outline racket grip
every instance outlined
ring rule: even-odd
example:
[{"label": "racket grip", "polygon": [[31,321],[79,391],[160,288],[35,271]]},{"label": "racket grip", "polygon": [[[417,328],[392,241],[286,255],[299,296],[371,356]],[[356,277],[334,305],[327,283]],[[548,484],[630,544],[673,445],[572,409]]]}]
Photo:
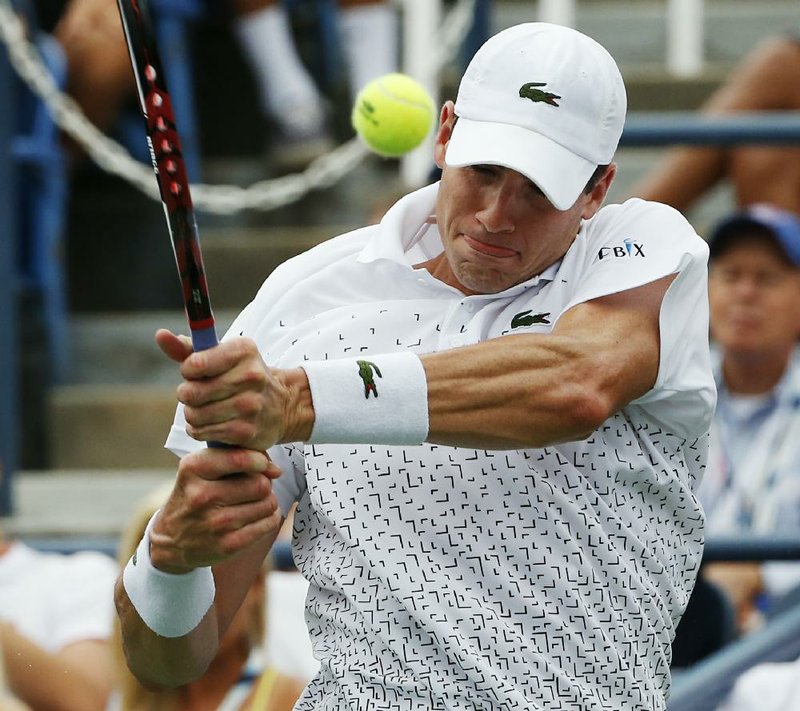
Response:
[{"label": "racket grip", "polygon": [[208,349],[218,345],[218,341],[214,324],[206,328],[191,329],[191,336],[193,347],[195,352]]},{"label": "racket grip", "polygon": [[[191,335],[194,352],[208,349],[218,345],[218,340],[214,324],[206,328],[197,328],[191,329]],[[234,445],[213,441],[209,441],[207,444],[208,447],[219,448],[233,448]]]}]

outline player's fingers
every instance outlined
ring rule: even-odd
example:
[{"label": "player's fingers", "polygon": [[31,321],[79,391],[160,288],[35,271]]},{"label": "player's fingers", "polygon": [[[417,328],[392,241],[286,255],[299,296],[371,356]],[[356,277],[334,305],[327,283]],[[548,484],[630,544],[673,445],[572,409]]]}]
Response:
[{"label": "player's fingers", "polygon": [[[234,369],[224,376],[211,379],[183,381],[176,390],[177,399],[184,405],[194,407],[201,407],[230,398],[247,389],[247,385],[241,384]],[[252,384],[253,392],[257,386]]]},{"label": "player's fingers", "polygon": [[230,531],[222,536],[219,540],[221,551],[224,555],[229,556],[245,549],[280,526],[282,514],[276,504],[274,511],[266,516],[257,516],[250,522],[235,530]]},{"label": "player's fingers", "polygon": [[[192,425],[187,422],[186,431],[189,436],[198,441],[205,442],[219,442],[236,447],[258,449],[267,448],[278,441],[277,436],[270,438],[271,430],[262,437],[261,431],[256,421],[247,421],[236,419],[230,419],[223,422],[199,426]],[[263,446],[259,443],[263,441]]]},{"label": "player's fingers", "polygon": [[227,422],[234,419],[249,420],[256,419],[264,409],[265,405],[260,393],[253,391],[238,392],[235,388],[222,387],[223,397],[216,400],[207,399],[208,391],[203,388],[193,388],[191,383],[186,383],[179,386],[176,394],[179,401],[185,405],[184,414],[187,424],[199,427]]},{"label": "player's fingers", "polygon": [[278,411],[272,412],[259,406],[249,407],[237,406],[238,402],[249,399],[239,395],[235,400],[211,404],[200,408],[184,407],[184,413],[186,424],[185,428],[188,435],[197,441],[210,442],[219,442],[234,446],[264,451],[280,440],[283,425],[283,421]]},{"label": "player's fingers", "polygon": [[[193,509],[185,491],[178,495],[179,502],[168,501],[159,515],[159,519],[151,534],[154,545],[160,552],[158,558],[165,569],[206,566],[228,559],[267,533],[276,530],[281,524],[282,516],[275,496],[270,490],[268,494],[254,501],[239,505],[222,506],[214,505],[197,510]],[[219,482],[205,482],[211,489]],[[262,480],[269,486],[269,480],[262,476]]]},{"label": "player's fingers", "polygon": [[174,361],[180,363],[184,362],[193,352],[191,340],[187,337],[174,334],[167,329],[159,329],[154,336],[157,344],[164,354]]},{"label": "player's fingers", "polygon": [[196,511],[234,507],[255,502],[260,502],[269,498],[272,492],[271,478],[261,473],[238,473],[228,475],[213,481],[197,478],[187,483],[183,493],[189,508]]},{"label": "player's fingers", "polygon": [[239,377],[259,376],[261,371],[265,370],[258,350],[254,342],[247,338],[234,338],[215,347],[194,353],[183,362],[181,368],[181,375],[187,380],[193,380],[215,378],[229,373],[238,365],[241,372]]},{"label": "player's fingers", "polygon": [[270,460],[267,468],[264,470],[263,475],[270,479],[275,479],[281,476],[282,472],[281,468],[276,464]]},{"label": "player's fingers", "polygon": [[219,537],[240,529],[263,519],[267,519],[274,515],[278,507],[276,497],[271,494],[256,501],[252,501],[233,506],[225,507],[216,512],[216,523]]},{"label": "player's fingers", "polygon": [[235,473],[261,475],[273,466],[265,453],[256,450],[234,447],[206,448],[188,454],[181,459],[179,466],[179,476],[188,477],[196,477],[210,481],[216,481]]}]

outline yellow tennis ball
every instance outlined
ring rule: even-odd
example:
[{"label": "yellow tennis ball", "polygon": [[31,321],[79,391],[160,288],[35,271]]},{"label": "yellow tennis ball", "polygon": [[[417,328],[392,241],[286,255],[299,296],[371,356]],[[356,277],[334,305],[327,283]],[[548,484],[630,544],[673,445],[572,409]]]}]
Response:
[{"label": "yellow tennis ball", "polygon": [[387,157],[398,157],[420,145],[430,131],[435,115],[435,107],[429,94],[418,82],[405,74],[391,73],[378,78],[365,85],[356,97],[351,116],[352,125],[356,132],[373,151]]}]

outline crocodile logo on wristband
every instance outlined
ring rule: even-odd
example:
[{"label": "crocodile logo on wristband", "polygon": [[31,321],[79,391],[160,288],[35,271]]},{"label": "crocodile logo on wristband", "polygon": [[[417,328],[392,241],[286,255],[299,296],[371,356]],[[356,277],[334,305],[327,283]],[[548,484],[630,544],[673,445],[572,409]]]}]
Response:
[{"label": "crocodile logo on wristband", "polygon": [[382,379],[381,372],[377,365],[369,361],[363,360],[357,360],[356,362],[359,368],[359,375],[363,382],[364,386],[364,395],[367,400],[371,392],[376,399],[378,395],[377,386],[374,379],[375,374]]}]

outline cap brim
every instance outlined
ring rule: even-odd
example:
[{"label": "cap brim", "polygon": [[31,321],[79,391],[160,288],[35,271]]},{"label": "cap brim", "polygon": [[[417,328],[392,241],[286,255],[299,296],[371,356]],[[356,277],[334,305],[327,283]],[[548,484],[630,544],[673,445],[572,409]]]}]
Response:
[{"label": "cap brim", "polygon": [[557,209],[566,211],[574,205],[597,166],[542,135],[518,126],[503,123],[471,120],[459,117],[455,125],[447,149],[445,160],[448,165],[455,167],[479,164],[500,165],[519,172],[534,182]]}]

